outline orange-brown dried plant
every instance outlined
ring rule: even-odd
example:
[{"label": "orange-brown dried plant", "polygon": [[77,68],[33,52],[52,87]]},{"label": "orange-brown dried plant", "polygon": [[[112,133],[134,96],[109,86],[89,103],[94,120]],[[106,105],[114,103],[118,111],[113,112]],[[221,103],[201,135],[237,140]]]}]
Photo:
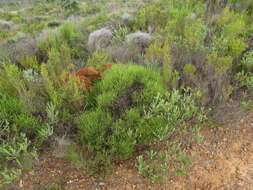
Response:
[{"label": "orange-brown dried plant", "polygon": [[92,86],[92,83],[94,80],[101,79],[103,73],[105,72],[112,67],[113,64],[112,63],[108,63],[108,64],[103,65],[103,69],[101,70],[97,70],[95,67],[91,66],[87,66],[83,68],[76,72],[76,75],[82,83],[85,89],[90,90]]}]

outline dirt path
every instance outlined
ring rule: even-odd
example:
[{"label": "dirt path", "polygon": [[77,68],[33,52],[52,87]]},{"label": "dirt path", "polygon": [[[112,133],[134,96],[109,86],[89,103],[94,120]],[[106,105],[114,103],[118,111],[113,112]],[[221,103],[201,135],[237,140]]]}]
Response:
[{"label": "dirt path", "polygon": [[223,120],[218,122],[225,124],[221,124],[217,127],[210,129],[205,129],[202,133],[205,137],[204,143],[198,144],[190,144],[185,151],[189,153],[195,152],[193,159],[193,167],[188,170],[189,176],[185,177],[174,177],[170,184],[153,184],[149,183],[139,175],[134,167],[134,161],[132,160],[123,163],[109,176],[105,179],[99,180],[92,177],[87,177],[82,170],[75,168],[66,160],[53,157],[51,153],[46,151],[42,154],[40,162],[35,167],[33,173],[27,173],[10,189],[29,190],[46,190],[54,184],[58,184],[66,190],[146,190],[150,189],[155,190],[240,190],[253,190],[253,184],[253,112],[244,114],[232,112],[232,109],[226,109],[227,111],[216,112],[219,114],[224,114]]},{"label": "dirt path", "polygon": [[194,160],[194,167],[190,169],[191,175],[187,178],[182,178],[173,184],[179,189],[220,190],[253,190],[253,142],[252,144],[253,136],[253,113],[250,113],[245,116],[236,119],[231,122],[211,130],[207,130],[203,132],[206,140],[202,144],[194,145],[190,151],[195,151],[197,155]]}]

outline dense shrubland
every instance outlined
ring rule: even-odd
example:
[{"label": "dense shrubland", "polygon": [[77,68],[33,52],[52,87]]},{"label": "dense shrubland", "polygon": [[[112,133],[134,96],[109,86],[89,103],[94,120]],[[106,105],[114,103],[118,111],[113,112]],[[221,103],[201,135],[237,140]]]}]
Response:
[{"label": "dense shrubland", "polygon": [[[249,92],[253,90],[253,5],[252,1],[171,0],[146,1],[137,5],[133,1],[129,6],[137,6],[139,9],[123,17],[117,12],[102,11],[107,4],[102,0],[96,2],[60,1],[37,2],[31,7],[21,11],[1,11],[0,16],[5,22],[0,23],[0,112],[0,162],[0,186],[21,173],[13,168],[21,168],[24,160],[36,157],[36,150],[53,142],[58,137],[67,136],[82,147],[78,152],[71,150],[70,157],[77,161],[79,156],[85,158],[81,164],[95,172],[102,172],[116,159],[125,159],[130,157],[142,146],[148,147],[151,142],[172,139],[183,131],[189,134],[196,132],[195,124],[190,126],[185,130],[188,122],[198,124],[206,120],[206,109],[227,101],[239,89]],[[40,16],[47,12],[46,18]],[[122,6],[118,1],[115,6]],[[24,15],[30,15],[29,19]]]}]

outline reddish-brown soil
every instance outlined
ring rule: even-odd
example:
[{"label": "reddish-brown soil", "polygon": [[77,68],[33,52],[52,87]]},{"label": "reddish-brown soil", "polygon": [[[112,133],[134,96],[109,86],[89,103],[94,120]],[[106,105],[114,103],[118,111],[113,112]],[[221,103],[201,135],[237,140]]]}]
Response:
[{"label": "reddish-brown soil", "polygon": [[100,179],[93,177],[88,177],[83,170],[73,167],[67,160],[54,157],[51,151],[44,151],[40,157],[40,161],[35,166],[33,172],[26,172],[20,180],[8,189],[29,190],[46,190],[51,186],[58,184],[65,190],[156,190],[253,190],[253,184],[253,112],[242,113],[238,107],[234,105],[219,109],[214,116],[217,118],[218,125],[214,127],[203,129],[202,134],[205,138],[203,142],[199,144],[190,142],[187,145],[184,151],[188,153],[195,153],[192,158],[193,166],[189,168],[187,177],[173,177],[169,184],[154,183],[150,183],[140,176],[134,166],[134,160],[129,160],[119,164],[115,170],[108,176],[104,179]]}]

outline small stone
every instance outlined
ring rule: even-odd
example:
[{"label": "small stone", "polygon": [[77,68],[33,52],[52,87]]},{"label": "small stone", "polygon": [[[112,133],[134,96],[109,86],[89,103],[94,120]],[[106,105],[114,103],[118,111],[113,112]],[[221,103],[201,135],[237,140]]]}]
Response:
[{"label": "small stone", "polygon": [[124,21],[131,19],[133,16],[128,13],[124,13],[121,17],[123,20]]},{"label": "small stone", "polygon": [[19,187],[22,188],[23,186],[23,181],[21,179],[19,182]]},{"label": "small stone", "polygon": [[100,186],[104,186],[106,184],[103,182],[99,182],[98,186],[99,185]]}]

